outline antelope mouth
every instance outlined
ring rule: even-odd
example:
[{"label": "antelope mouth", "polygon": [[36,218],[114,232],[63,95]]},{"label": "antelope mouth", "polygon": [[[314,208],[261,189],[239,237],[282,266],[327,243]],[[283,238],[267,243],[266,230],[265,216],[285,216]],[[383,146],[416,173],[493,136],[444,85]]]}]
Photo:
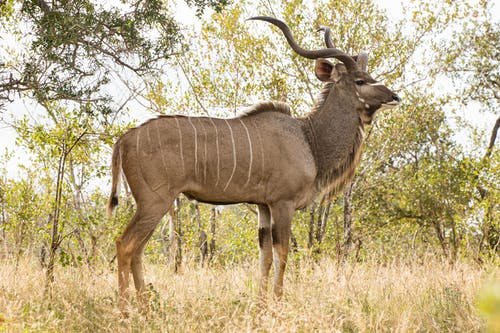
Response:
[{"label": "antelope mouth", "polygon": [[381,108],[382,109],[390,109],[394,108],[400,104],[399,101],[393,101],[386,103],[382,103]]}]

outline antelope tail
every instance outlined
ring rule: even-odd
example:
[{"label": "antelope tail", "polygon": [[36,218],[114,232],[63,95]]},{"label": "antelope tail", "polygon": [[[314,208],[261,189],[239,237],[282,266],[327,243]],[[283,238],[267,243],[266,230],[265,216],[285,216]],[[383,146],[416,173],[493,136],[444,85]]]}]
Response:
[{"label": "antelope tail", "polygon": [[113,146],[112,163],[111,167],[112,175],[112,184],[111,193],[108,201],[107,208],[107,217],[111,219],[113,212],[114,208],[118,205],[118,197],[120,189],[121,169],[121,160],[120,147],[119,142]]}]

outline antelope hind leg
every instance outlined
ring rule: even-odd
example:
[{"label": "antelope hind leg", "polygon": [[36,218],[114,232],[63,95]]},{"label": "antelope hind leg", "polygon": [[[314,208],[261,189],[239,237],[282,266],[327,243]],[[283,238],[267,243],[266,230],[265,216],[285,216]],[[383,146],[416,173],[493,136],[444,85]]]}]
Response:
[{"label": "antelope hind leg", "polygon": [[128,316],[129,294],[129,287],[132,257],[133,252],[131,249],[136,245],[131,242],[126,240],[130,238],[126,236],[131,232],[129,231],[141,217],[141,211],[138,209],[131,221],[130,221],[122,235],[117,238],[116,243],[118,270],[118,287],[119,291],[118,300],[118,307],[124,316]]},{"label": "antelope hind leg", "polygon": [[117,240],[118,277],[119,293],[119,299],[118,304],[121,311],[126,315],[127,311],[126,307],[128,306],[130,273],[132,271],[134,279],[134,283],[140,300],[144,306],[147,302],[144,296],[146,290],[143,277],[142,256],[143,249],[154,231],[155,227],[166,212],[170,205],[163,202],[162,204],[143,206],[138,204],[137,212],[123,233]]},{"label": "antelope hind leg", "polygon": [[148,292],[146,288],[144,280],[143,267],[142,259],[145,246],[147,242],[151,236],[154,230],[154,228],[138,248],[134,254],[132,258],[131,264],[131,268],[138,300],[142,311],[147,311],[149,301]]}]

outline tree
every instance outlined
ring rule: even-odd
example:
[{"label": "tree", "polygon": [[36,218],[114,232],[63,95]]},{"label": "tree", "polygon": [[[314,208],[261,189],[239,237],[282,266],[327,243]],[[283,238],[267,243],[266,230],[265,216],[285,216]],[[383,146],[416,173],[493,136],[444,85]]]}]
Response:
[{"label": "tree", "polygon": [[496,120],[491,124],[490,133],[486,138],[487,145],[482,144],[482,155],[476,157],[475,161],[477,194],[476,198],[478,205],[484,209],[483,221],[481,229],[482,235],[478,244],[477,257],[481,256],[484,248],[494,252],[500,251],[500,228],[498,212],[499,208],[499,196],[498,187],[491,182],[498,173],[498,149],[494,149],[500,125],[500,116],[498,110],[500,106],[500,23],[492,17],[492,8],[494,4],[492,1],[482,0],[472,13],[474,19],[469,22],[461,33],[455,33],[452,40],[445,46],[448,56],[444,59],[446,72],[457,86],[457,100],[465,106],[475,103],[481,112],[496,115]]},{"label": "tree", "polygon": [[[110,114],[110,95],[103,90],[115,76],[135,75],[135,80],[139,80],[148,75],[157,74],[165,64],[165,59],[182,50],[180,40],[179,27],[169,12],[169,4],[164,1],[126,1],[119,5],[105,6],[91,0],[81,1],[47,2],[43,0],[19,1],[12,0],[1,3],[0,9],[6,16],[0,21],[0,25],[21,43],[25,49],[20,51],[19,59],[10,58],[2,60],[2,70],[0,80],[0,101],[12,101],[15,93],[27,93],[39,103],[61,100],[92,103],[93,107],[88,109],[91,116]],[[227,0],[206,1],[193,1],[201,13],[205,7],[212,7],[220,11]]]}]

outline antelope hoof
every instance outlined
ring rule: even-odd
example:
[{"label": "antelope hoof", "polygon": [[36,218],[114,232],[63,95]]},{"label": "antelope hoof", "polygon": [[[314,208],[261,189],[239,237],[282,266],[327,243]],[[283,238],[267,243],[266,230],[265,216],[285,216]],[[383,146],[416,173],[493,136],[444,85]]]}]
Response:
[{"label": "antelope hoof", "polygon": [[154,289],[152,283],[148,283],[144,291],[138,292],[138,298],[140,306],[140,311],[143,313],[147,313],[151,311],[155,311],[159,309],[161,303],[160,300],[160,296],[159,292]]},{"label": "antelope hoof", "polygon": [[129,303],[127,300],[120,298],[118,302],[118,307],[121,314],[124,319],[125,319],[129,318],[130,314],[129,309]]}]

